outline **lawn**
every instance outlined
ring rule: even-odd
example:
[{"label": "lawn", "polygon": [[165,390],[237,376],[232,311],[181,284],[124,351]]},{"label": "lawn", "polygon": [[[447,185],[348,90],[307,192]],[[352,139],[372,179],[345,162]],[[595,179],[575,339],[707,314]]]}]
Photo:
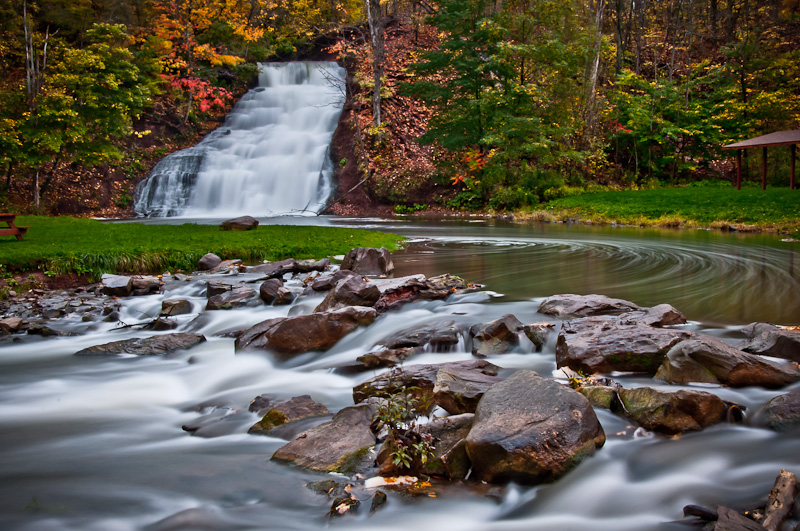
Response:
[{"label": "lawn", "polygon": [[386,247],[390,250],[396,249],[402,237],[385,233],[347,228],[275,225],[262,225],[252,231],[235,232],[221,231],[217,225],[148,225],[133,223],[105,223],[94,220],[63,217],[20,216],[15,223],[19,226],[31,226],[24,240],[18,241],[12,237],[0,237],[0,265],[7,271],[30,271],[39,269],[50,274],[72,273],[89,274],[96,277],[105,272],[154,273],[178,269],[192,271],[200,257],[211,251],[224,259],[239,258],[246,261],[277,260],[291,257],[299,259],[313,258],[317,259],[344,253],[355,247]]}]

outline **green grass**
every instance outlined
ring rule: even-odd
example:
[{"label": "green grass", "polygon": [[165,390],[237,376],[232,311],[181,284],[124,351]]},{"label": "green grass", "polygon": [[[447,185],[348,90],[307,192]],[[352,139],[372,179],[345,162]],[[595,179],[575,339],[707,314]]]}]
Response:
[{"label": "green grass", "polygon": [[716,187],[675,188],[589,193],[553,200],[545,205],[545,209],[561,217],[565,215],[602,222],[616,221],[620,223],[635,224],[706,226],[720,226],[724,224],[754,225],[764,229],[800,230],[800,190],[791,191],[787,188],[747,188],[740,190]]},{"label": "green grass", "polygon": [[396,235],[348,228],[272,225],[261,225],[256,230],[240,232],[221,231],[217,225],[147,225],[135,223],[104,223],[94,220],[60,217],[19,216],[15,223],[19,226],[30,226],[24,240],[19,242],[13,237],[0,236],[0,264],[8,271],[29,271],[38,269],[58,274],[68,273],[89,274],[96,278],[105,272],[154,273],[178,269],[192,271],[203,254],[212,252],[224,259],[240,258],[245,261],[276,260],[292,257],[297,259],[320,258],[345,253],[355,247],[385,247],[394,251],[402,238]]}]

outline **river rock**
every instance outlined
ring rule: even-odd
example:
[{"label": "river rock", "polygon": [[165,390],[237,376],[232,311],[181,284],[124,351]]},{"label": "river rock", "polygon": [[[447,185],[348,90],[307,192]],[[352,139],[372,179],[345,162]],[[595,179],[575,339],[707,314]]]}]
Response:
[{"label": "river rock", "polygon": [[220,230],[225,231],[247,231],[256,229],[259,224],[258,220],[250,216],[242,216],[224,221],[220,225]]},{"label": "river rock", "polygon": [[420,300],[443,300],[453,293],[476,288],[459,277],[447,274],[425,279],[424,275],[415,275],[387,282],[382,279],[375,281],[381,291],[381,297],[374,306],[379,313],[395,309],[401,305]]},{"label": "river rock", "polygon": [[299,263],[294,258],[290,258],[284,260],[250,267],[248,272],[263,274],[268,277],[275,278],[280,278],[289,273],[295,273],[299,271],[300,267]]},{"label": "river rock", "polygon": [[619,396],[627,417],[648,430],[671,435],[691,431],[701,430],[708,426],[725,421],[727,417],[728,406],[717,396],[711,393],[695,390],[684,390],[668,391],[650,387],[629,388],[619,389]]},{"label": "river rock", "polygon": [[0,335],[8,335],[22,332],[25,322],[22,318],[16,317],[9,317],[0,319]]},{"label": "river rock", "polygon": [[478,404],[473,425],[466,439],[466,449],[472,464],[472,478],[492,483],[514,481],[525,484],[533,484],[552,480],[560,476],[605,443],[605,434],[588,400],[579,393],[552,380],[547,379],[530,370],[520,370],[504,381],[496,384],[489,389]]},{"label": "river rock", "polygon": [[376,351],[357,357],[356,360],[359,366],[349,368],[354,370],[363,369],[374,369],[395,366],[403,362],[416,352],[416,348],[405,347],[404,348],[390,349]]},{"label": "river rock", "polygon": [[459,415],[463,413],[474,413],[481,398],[490,387],[498,382],[503,381],[502,377],[486,374],[472,370],[465,370],[457,368],[441,368],[437,373],[433,391],[435,403],[452,415]]},{"label": "river rock", "polygon": [[169,354],[181,350],[186,350],[207,340],[203,335],[190,333],[175,333],[173,334],[159,335],[146,338],[137,338],[112,342],[86,348],[76,352],[75,356],[112,356],[120,354],[127,354],[145,356],[150,355]]},{"label": "river rock", "polygon": [[257,349],[268,349],[282,356],[289,356],[314,350],[326,350],[330,348],[343,337],[351,332],[359,325],[370,325],[378,315],[372,308],[360,307],[347,307],[329,312],[315,313],[284,318],[277,318],[264,321],[248,329],[237,338],[235,344],[236,350]]},{"label": "river rock", "polygon": [[371,402],[344,408],[334,415],[332,420],[310,429],[276,451],[272,457],[273,460],[286,461],[312,470],[350,475],[361,470],[366,470],[370,465],[369,450],[375,443],[375,438],[370,428],[377,406]]},{"label": "river rock", "polygon": [[374,276],[387,275],[393,272],[394,268],[389,251],[383,247],[379,249],[358,247],[350,250],[344,258],[341,264],[341,269],[351,270],[362,275],[369,275]]},{"label": "river rock", "polygon": [[670,348],[694,336],[691,332],[678,330],[657,328],[640,324],[623,324],[610,317],[588,317],[565,321],[559,334],[556,349],[557,367],[566,366],[573,370],[587,374],[618,371],[654,374],[658,369]]},{"label": "river rock", "polygon": [[785,386],[800,379],[800,371],[794,364],[778,364],[755,355],[740,351],[718,339],[710,336],[701,336],[680,343],[671,349],[656,373],[655,378],[671,383],[684,383],[695,382],[727,385],[732,387],[753,386],[761,386],[769,388],[777,388]]},{"label": "river rock", "polygon": [[587,295],[561,294],[546,298],[540,305],[538,312],[555,316],[563,319],[603,315],[617,315],[635,310],[639,310],[639,306],[629,301],[609,297],[602,295]]},{"label": "river rock", "polygon": [[768,426],[772,429],[778,431],[787,431],[796,428],[800,426],[800,391],[795,391],[772,398],[765,406],[764,411]]},{"label": "river rock", "polygon": [[301,395],[303,396],[294,397],[289,401],[276,405],[268,410],[259,422],[253,425],[248,431],[248,433],[255,434],[267,434],[278,427],[291,422],[307,418],[329,414],[328,409],[324,405],[314,401],[309,395]]},{"label": "river rock", "polygon": [[536,323],[528,325],[524,325],[523,331],[528,338],[533,344],[537,350],[541,350],[543,347],[547,339],[547,335],[554,326],[552,323]]},{"label": "river rock", "polygon": [[469,330],[473,341],[472,350],[473,355],[480,356],[486,356],[494,354],[502,354],[507,352],[519,344],[519,333],[524,330],[524,325],[513,314],[506,314],[501,317],[485,325],[475,325]]},{"label": "river rock", "polygon": [[166,316],[172,316],[192,313],[192,305],[190,301],[183,299],[167,299],[163,301],[162,300],[161,315]]},{"label": "river rock", "polygon": [[164,317],[159,317],[152,320],[142,326],[142,330],[159,331],[167,331],[176,329],[179,327],[179,323],[175,320]]},{"label": "river rock", "polygon": [[419,404],[418,412],[422,414],[430,411],[435,403],[434,390],[438,373],[442,369],[454,371],[458,371],[459,376],[466,379],[468,373],[478,373],[492,376],[496,375],[499,368],[485,360],[469,360],[464,361],[435,364],[414,365],[402,368],[396,368],[372,378],[353,388],[353,398],[355,403],[359,403],[373,397],[386,397],[403,390],[408,390],[413,393]]},{"label": "river rock", "polygon": [[215,296],[231,291],[235,287],[229,283],[222,281],[216,280],[206,282],[206,295],[209,299]]},{"label": "river rock", "polygon": [[245,306],[257,294],[254,290],[248,287],[238,287],[209,298],[206,306],[206,310],[226,310],[238,307]]},{"label": "river rock", "polygon": [[604,409],[612,409],[618,399],[619,387],[604,385],[584,385],[575,389],[589,400],[593,407]]},{"label": "river rock", "polygon": [[315,308],[314,312],[324,312],[348,306],[364,306],[368,307],[373,306],[380,296],[380,291],[376,286],[368,282],[361,275],[353,275],[340,280],[327,294],[323,301]]},{"label": "river rock", "polygon": [[101,278],[102,286],[102,292],[106,295],[116,297],[126,297],[132,294],[133,286],[133,279],[127,276],[108,274],[103,274]]},{"label": "river rock", "polygon": [[618,319],[620,323],[627,324],[641,324],[656,327],[672,326],[686,324],[687,320],[683,314],[672,306],[668,304],[661,304],[656,306],[637,311],[629,312],[620,315]]},{"label": "river rock", "polygon": [[159,292],[162,285],[161,281],[158,277],[150,276],[137,276],[132,278],[132,294],[135,296],[144,296]]},{"label": "river rock", "polygon": [[741,350],[754,354],[763,355],[791,360],[800,363],[800,330],[784,329],[768,323],[752,323],[741,330],[747,339],[739,346]]},{"label": "river rock", "polygon": [[207,253],[198,261],[197,268],[200,271],[209,271],[215,269],[223,260],[217,255],[213,253]]},{"label": "river rock", "polygon": [[458,481],[466,478],[471,468],[471,464],[466,449],[466,438],[473,424],[474,414],[467,413],[439,418],[419,427],[420,433],[432,435],[434,449],[432,458],[428,460],[426,468],[429,474],[446,477],[451,480]]},{"label": "river rock", "polygon": [[266,304],[283,305],[290,304],[294,299],[292,292],[285,288],[282,281],[278,278],[269,278],[263,282],[259,288],[259,296]]},{"label": "river rock", "polygon": [[352,276],[356,276],[357,274],[349,270],[340,269],[332,273],[322,275],[312,281],[310,288],[314,291],[327,291],[331,289],[341,280]]},{"label": "river rock", "polygon": [[425,326],[412,328],[404,330],[380,340],[376,345],[381,345],[389,349],[416,348],[423,347],[429,344],[433,350],[443,350],[458,344],[460,337],[459,330],[452,321],[448,321]]},{"label": "river rock", "polygon": [[237,273],[244,267],[241,259],[232,259],[228,260],[225,260],[219,263],[211,272],[216,273],[228,273],[233,272]]}]

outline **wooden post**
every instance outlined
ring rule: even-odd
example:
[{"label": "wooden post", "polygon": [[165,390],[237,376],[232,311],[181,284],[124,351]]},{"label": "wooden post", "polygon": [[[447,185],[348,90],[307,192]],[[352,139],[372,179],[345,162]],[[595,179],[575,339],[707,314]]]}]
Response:
[{"label": "wooden post", "polygon": [[762,190],[766,190],[767,163],[767,148],[765,145],[762,149]]},{"label": "wooden post", "polygon": [[736,184],[737,190],[741,190],[741,176],[742,154],[742,150],[737,148],[737,155],[736,159],[737,163],[737,173]]},{"label": "wooden post", "polygon": [[790,147],[790,190],[793,190],[795,185],[795,168],[796,148],[796,144],[792,144]]}]

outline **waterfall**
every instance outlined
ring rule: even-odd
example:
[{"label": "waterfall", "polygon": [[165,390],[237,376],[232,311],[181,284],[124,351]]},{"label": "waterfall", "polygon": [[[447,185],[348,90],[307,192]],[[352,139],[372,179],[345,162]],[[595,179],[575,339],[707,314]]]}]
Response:
[{"label": "waterfall", "polygon": [[259,86],[246,94],[234,107],[223,125],[194,146],[169,155],[159,162],[148,177],[138,185],[134,200],[136,212],[151,217],[233,217],[243,215],[266,217],[282,215],[315,215],[322,209],[332,189],[331,179],[333,168],[329,153],[329,146],[344,103],[344,69],[331,62],[260,63]]}]

